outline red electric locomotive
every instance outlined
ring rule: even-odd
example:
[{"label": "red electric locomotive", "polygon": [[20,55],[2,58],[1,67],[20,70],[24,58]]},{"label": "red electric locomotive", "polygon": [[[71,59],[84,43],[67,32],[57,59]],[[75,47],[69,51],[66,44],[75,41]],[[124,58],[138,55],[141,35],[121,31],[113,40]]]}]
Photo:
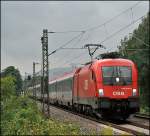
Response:
[{"label": "red electric locomotive", "polygon": [[137,69],[135,65],[132,61],[125,59],[121,59],[105,59],[97,60],[81,68],[76,69],[73,73],[68,74],[60,78],[50,82],[49,81],[50,102],[65,105],[75,109],[79,111],[92,113],[91,112],[101,113],[100,114],[105,117],[121,117],[125,120],[129,115],[139,111],[139,97],[138,86],[137,84],[138,80]]},{"label": "red electric locomotive", "polygon": [[104,116],[108,117],[113,116],[119,116],[119,115],[125,119],[126,118],[132,113],[137,112],[139,108],[138,96],[139,98],[137,83],[137,70],[135,64],[129,60],[121,59],[104,59],[102,60],[98,60],[82,68],[75,73],[74,78],[74,87],[73,102],[76,103],[80,104],[81,108],[87,108],[91,110],[91,108],[100,113]]}]

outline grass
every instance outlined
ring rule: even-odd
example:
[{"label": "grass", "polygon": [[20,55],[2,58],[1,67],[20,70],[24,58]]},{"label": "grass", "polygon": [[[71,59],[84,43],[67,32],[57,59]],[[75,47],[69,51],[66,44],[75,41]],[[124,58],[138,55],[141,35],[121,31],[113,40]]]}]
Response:
[{"label": "grass", "polygon": [[[45,118],[43,114],[39,111],[37,106],[36,103],[27,97],[19,96],[20,97],[13,96],[9,99],[6,100],[8,101],[3,101],[1,104],[2,109],[1,116],[1,135],[79,135],[83,134],[83,135],[88,133],[89,135],[96,134],[100,134],[100,132],[97,132],[93,130],[82,133],[80,126],[74,123],[61,121],[60,120],[50,119]],[[112,134],[112,130],[108,129],[102,129],[102,136],[103,134],[107,134],[111,135]]]},{"label": "grass", "polygon": [[110,127],[106,128],[103,128],[100,133],[100,135],[113,135],[113,129]]},{"label": "grass", "polygon": [[35,103],[30,99],[26,97],[13,97],[10,99],[6,101],[8,102],[3,102],[3,104],[1,103],[2,108],[1,121],[1,134],[4,135],[68,135],[66,134],[72,135],[76,135],[80,134],[80,127],[75,124],[69,123],[66,122],[66,123],[58,121],[51,119],[46,119],[38,109]]},{"label": "grass", "polygon": [[88,133],[88,135],[113,135],[113,130],[111,127],[105,128],[102,129],[97,132],[96,130],[90,130],[92,131],[87,130],[87,132],[83,133],[80,126],[74,123],[57,120],[51,118],[49,119],[45,118],[43,114],[39,111],[37,106],[36,103],[27,97],[19,96],[20,97],[12,96],[11,98],[4,102],[3,103],[1,102],[2,111],[1,112],[1,135],[83,135]]},{"label": "grass", "polygon": [[140,113],[150,115],[150,108],[146,106],[141,106],[140,109]]}]

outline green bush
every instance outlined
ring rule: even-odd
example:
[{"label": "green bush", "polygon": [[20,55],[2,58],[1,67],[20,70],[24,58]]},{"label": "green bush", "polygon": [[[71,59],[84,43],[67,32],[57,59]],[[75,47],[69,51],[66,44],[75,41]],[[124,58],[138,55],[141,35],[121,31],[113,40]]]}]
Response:
[{"label": "green bush", "polygon": [[65,123],[50,119],[46,119],[43,115],[38,109],[37,104],[32,100],[25,96],[16,96],[16,84],[15,80],[17,80],[11,76],[1,77],[1,135],[60,135],[64,134],[65,135],[69,134],[71,135],[75,134],[76,135],[80,133],[79,130],[80,130],[78,126],[74,125],[71,123]]},{"label": "green bush", "polygon": [[141,113],[145,114],[150,115],[150,108],[146,106],[142,106],[141,108],[140,106],[140,113]]},{"label": "green bush", "polygon": [[1,102],[7,101],[10,97],[14,95],[16,90],[15,89],[15,78],[14,78],[10,76],[6,77],[1,78]]},{"label": "green bush", "polygon": [[29,98],[20,96],[21,97],[15,97],[15,96],[10,99],[3,106],[1,126],[2,131],[2,135],[57,135],[65,134],[64,135],[70,134],[71,135],[75,134],[75,135],[79,134],[79,127],[70,123],[65,123],[50,119],[46,119],[38,109],[37,105],[30,99]]}]

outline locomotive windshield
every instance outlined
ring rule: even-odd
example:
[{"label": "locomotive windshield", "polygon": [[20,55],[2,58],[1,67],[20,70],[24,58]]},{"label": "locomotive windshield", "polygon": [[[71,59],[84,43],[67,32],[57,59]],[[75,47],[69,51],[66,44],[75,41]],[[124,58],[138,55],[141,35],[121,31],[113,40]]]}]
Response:
[{"label": "locomotive windshield", "polygon": [[131,85],[132,81],[132,77],[131,68],[130,66],[104,66],[102,67],[103,79],[103,84],[106,85]]}]

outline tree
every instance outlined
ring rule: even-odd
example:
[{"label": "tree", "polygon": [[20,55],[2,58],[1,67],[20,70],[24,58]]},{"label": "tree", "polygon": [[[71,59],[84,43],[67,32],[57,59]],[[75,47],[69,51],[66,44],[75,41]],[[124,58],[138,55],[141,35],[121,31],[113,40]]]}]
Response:
[{"label": "tree", "polygon": [[[149,59],[150,55],[149,53],[150,49],[149,42],[150,44],[149,33],[149,14],[148,12],[147,17],[143,18],[141,24],[139,24],[138,28],[134,30],[132,35],[128,37],[126,37],[122,40],[121,41],[121,46],[118,48],[120,53],[125,52],[124,56],[128,59],[130,59],[136,63],[138,68],[139,77],[139,81],[140,95],[142,105],[149,106],[150,106],[149,103],[150,91],[149,93],[150,86],[149,81],[150,83],[150,70]],[[137,40],[137,38],[139,39],[141,40]],[[145,43],[147,44],[144,44]]]},{"label": "tree", "polygon": [[15,78],[16,92],[18,95],[19,91],[21,91],[22,87],[22,79],[20,73],[18,69],[14,69],[16,68],[14,66],[10,66],[8,67],[2,71],[1,76],[2,77],[4,77],[11,76]]},{"label": "tree", "polygon": [[16,91],[15,87],[16,89],[15,85],[15,81],[16,79],[15,78],[11,76],[9,76],[1,78],[1,95],[2,101],[8,99],[13,95],[14,95]]}]

